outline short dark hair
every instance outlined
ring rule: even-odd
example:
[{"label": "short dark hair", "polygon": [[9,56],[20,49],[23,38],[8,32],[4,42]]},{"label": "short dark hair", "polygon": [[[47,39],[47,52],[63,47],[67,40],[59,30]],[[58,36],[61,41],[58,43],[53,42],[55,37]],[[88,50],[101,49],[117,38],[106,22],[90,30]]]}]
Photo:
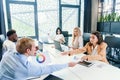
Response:
[{"label": "short dark hair", "polygon": [[103,38],[100,32],[98,31],[93,32],[91,33],[96,36],[98,39],[98,40],[97,44],[101,44],[103,42]]},{"label": "short dark hair", "polygon": [[13,30],[9,30],[7,33],[7,37],[8,37],[14,34],[15,32],[16,34],[16,31],[12,29]]},{"label": "short dark hair", "polygon": [[61,28],[58,27],[56,30],[56,35],[59,29],[60,30],[60,34],[62,34],[62,32]]}]

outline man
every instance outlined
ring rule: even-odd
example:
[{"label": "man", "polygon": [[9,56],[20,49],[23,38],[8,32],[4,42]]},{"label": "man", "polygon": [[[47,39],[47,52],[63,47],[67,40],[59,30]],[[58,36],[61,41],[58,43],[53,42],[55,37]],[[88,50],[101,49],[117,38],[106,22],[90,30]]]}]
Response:
[{"label": "man", "polygon": [[34,56],[36,52],[36,48],[34,40],[30,38],[23,38],[19,40],[18,41],[16,45],[16,48],[17,52],[9,52],[9,54],[6,54],[2,59],[0,65],[0,80],[26,80],[26,78],[31,77],[35,77],[40,76],[44,74],[48,74],[61,69],[68,67],[72,67],[76,65],[76,63],[75,62],[71,62],[66,64],[61,64],[47,65],[41,66],[43,65],[38,66],[40,65],[35,66],[37,65],[34,65],[28,61],[28,57],[30,56]]},{"label": "man", "polygon": [[16,46],[15,41],[16,43],[18,38],[15,30],[9,30],[7,33],[7,37],[8,39],[4,41],[3,46],[3,54],[8,51],[16,51]]}]

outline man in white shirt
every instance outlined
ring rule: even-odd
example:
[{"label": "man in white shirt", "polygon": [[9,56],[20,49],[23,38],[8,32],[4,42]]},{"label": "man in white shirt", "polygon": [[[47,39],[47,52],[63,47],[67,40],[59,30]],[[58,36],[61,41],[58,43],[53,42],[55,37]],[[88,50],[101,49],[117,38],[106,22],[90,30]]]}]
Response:
[{"label": "man in white shirt", "polygon": [[16,52],[16,46],[15,41],[16,43],[18,38],[15,30],[9,30],[7,33],[7,37],[8,39],[4,41],[3,46],[3,54],[8,51],[11,51]]}]

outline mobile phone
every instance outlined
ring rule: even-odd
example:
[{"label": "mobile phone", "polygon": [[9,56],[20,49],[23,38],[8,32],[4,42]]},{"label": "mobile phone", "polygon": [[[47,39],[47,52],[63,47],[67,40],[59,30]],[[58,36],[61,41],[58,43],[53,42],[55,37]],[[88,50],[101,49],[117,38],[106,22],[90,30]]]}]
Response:
[{"label": "mobile phone", "polygon": [[88,67],[92,66],[92,63],[87,61],[79,61],[78,64]]}]

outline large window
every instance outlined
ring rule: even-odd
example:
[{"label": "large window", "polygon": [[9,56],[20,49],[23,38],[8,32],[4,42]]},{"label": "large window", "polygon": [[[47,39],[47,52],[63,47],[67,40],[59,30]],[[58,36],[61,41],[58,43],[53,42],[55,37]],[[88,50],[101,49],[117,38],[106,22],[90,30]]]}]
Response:
[{"label": "large window", "polygon": [[15,29],[19,37],[28,36],[33,38],[37,38],[38,34],[37,31],[38,33],[37,28],[37,20],[36,22],[37,18],[37,14],[36,16],[37,13],[36,0],[25,0],[27,1],[23,0],[6,0],[7,17],[8,23],[8,28],[6,28],[7,30],[10,29]]},{"label": "large window", "polygon": [[119,14],[120,16],[120,0],[116,0],[116,1],[115,5],[116,3],[115,8],[115,12]]},{"label": "large window", "polygon": [[116,13],[116,17],[118,15],[120,15],[120,0],[99,0],[98,14],[98,20],[100,16],[104,16],[112,13]]},{"label": "large window", "polygon": [[98,13],[98,19],[102,16],[104,16],[113,12],[113,0],[99,0]]},{"label": "large window", "polygon": [[[84,0],[50,0],[5,0],[6,2],[6,6],[7,22],[8,28],[7,26],[6,31],[8,31],[8,29],[14,29],[16,30],[19,37],[25,36],[29,36],[30,37],[39,39],[40,37],[48,35],[53,38],[55,36],[55,32],[57,27],[61,27],[63,31],[68,31],[70,35],[71,33],[72,35],[73,28],[78,26],[79,27],[83,26],[83,19],[84,11],[80,12],[80,11],[84,9]],[[82,4],[82,9],[81,7]],[[82,29],[81,30],[82,32]]]},{"label": "large window", "polygon": [[56,28],[59,27],[59,0],[37,0],[37,4],[38,14],[38,25],[39,29],[38,27],[39,31],[39,38],[42,38],[40,37],[48,35],[53,38],[54,37]]}]

